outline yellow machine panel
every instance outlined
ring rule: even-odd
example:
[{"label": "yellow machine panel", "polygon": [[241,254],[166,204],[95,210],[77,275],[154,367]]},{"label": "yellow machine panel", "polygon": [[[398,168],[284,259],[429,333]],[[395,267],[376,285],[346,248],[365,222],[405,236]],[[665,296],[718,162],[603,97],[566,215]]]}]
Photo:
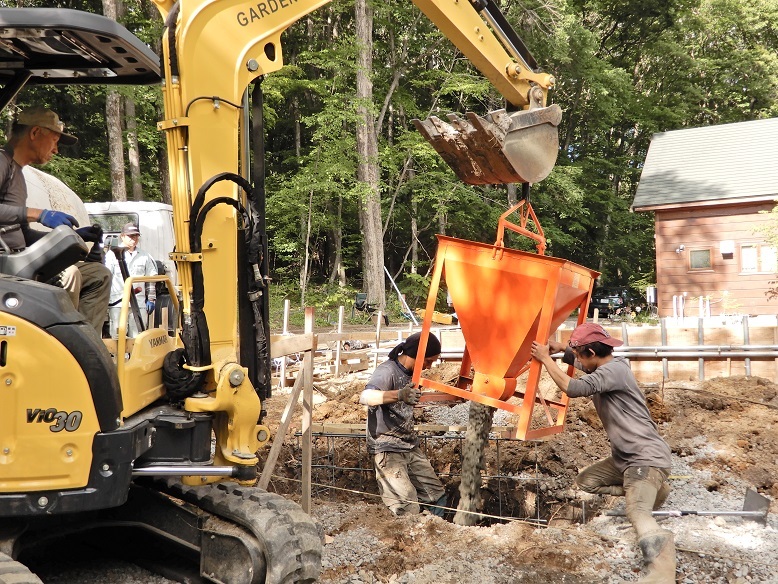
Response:
[{"label": "yellow machine panel", "polygon": [[3,404],[0,410],[0,492],[17,491],[32,491],[77,488],[87,483],[92,457],[92,441],[99,427],[91,393],[82,369],[66,348],[56,339],[36,326],[9,314],[0,313],[0,372],[0,400]]},{"label": "yellow machine panel", "polygon": [[165,391],[162,379],[161,368],[165,355],[170,351],[174,341],[167,333],[166,329],[156,328],[140,332],[134,343],[128,360],[119,359],[118,373],[122,390],[122,400],[124,407],[122,414],[122,419],[132,415],[163,396]]}]

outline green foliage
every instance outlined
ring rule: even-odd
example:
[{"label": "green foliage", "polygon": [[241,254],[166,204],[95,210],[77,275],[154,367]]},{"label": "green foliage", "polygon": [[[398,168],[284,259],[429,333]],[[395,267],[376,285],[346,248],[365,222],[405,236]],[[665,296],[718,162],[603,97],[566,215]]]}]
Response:
[{"label": "green foliage", "polygon": [[[431,282],[431,277],[408,272],[398,284],[401,291],[405,296],[406,302],[411,309],[422,308],[426,308]],[[444,283],[439,286],[436,298],[435,310],[446,312],[450,311],[446,302],[447,295]]]},{"label": "green foliage", "polygon": [[[485,79],[409,1],[393,0],[373,4],[373,104],[360,104],[355,100],[356,64],[354,5],[350,0],[334,0],[283,33],[285,68],[264,78],[267,212],[274,307],[278,295],[300,301],[299,282],[308,242],[309,285],[305,298],[327,315],[339,301],[349,307],[362,279],[363,232],[359,215],[361,188],[355,138],[358,105],[365,105],[374,113],[378,142],[379,188],[383,213],[385,262],[414,308],[425,304],[438,233],[483,242],[494,242],[498,218],[509,206],[506,188],[465,186],[414,129],[412,119],[468,111],[483,113],[503,106],[503,100]],[[500,3],[542,69],[552,73],[558,81],[549,98],[563,108],[558,163],[549,177],[532,187],[531,200],[548,242],[548,252],[603,272],[601,284],[631,286],[641,292],[655,277],[652,215],[629,210],[654,132],[778,116],[778,4],[773,0],[661,0],[657,2],[586,0]],[[56,109],[81,141],[63,152],[46,167],[88,201],[108,199],[111,190],[104,114],[106,87],[29,87],[18,96],[14,108],[40,103]],[[158,155],[165,142],[155,125],[161,111],[159,87],[121,88],[136,105],[142,177],[147,200],[161,197]],[[158,46],[163,24],[149,3],[129,0],[123,22],[149,46]],[[329,286],[338,242],[348,285],[339,290]],[[101,12],[101,3],[68,1],[56,5]],[[507,245],[521,249],[535,249],[531,241],[510,234]],[[388,310],[401,319],[399,303],[390,293]],[[416,274],[409,271],[412,245],[417,249]],[[27,5],[55,5],[51,2],[23,2]],[[10,122],[13,111],[5,111],[3,120]]]}]

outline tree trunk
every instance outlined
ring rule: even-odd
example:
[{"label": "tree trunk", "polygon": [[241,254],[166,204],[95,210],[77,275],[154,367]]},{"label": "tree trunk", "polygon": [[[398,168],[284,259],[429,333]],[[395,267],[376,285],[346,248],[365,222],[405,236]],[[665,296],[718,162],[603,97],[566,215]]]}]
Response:
[{"label": "tree trunk", "polygon": [[517,192],[518,191],[516,183],[510,183],[506,185],[507,189],[508,206],[510,207],[514,206],[518,203]]},{"label": "tree trunk", "polygon": [[342,249],[343,234],[342,221],[342,197],[338,195],[338,203],[336,219],[336,223],[332,231],[332,236],[334,248],[334,258],[328,283],[333,284],[337,280],[339,286],[343,288],[346,284],[345,271],[343,264]]},{"label": "tree trunk", "polygon": [[139,156],[139,150],[137,128],[135,105],[135,100],[131,97],[124,97],[127,130],[128,156],[130,171],[132,196],[134,201],[139,201],[143,200],[143,194]]},{"label": "tree trunk", "polygon": [[305,229],[305,254],[302,267],[300,271],[300,308],[305,308],[305,294],[308,288],[308,281],[311,277],[310,272],[311,242],[311,229],[313,202],[313,188],[308,192],[308,214],[303,221],[303,229]]},{"label": "tree trunk", "polygon": [[359,159],[357,177],[362,187],[360,213],[362,217],[365,265],[363,273],[364,281],[363,285],[368,297],[368,302],[384,310],[386,304],[383,267],[384,261],[379,184],[378,149],[374,115],[372,109],[373,102],[372,73],[372,12],[366,0],[356,0],[355,9],[358,50],[356,82],[357,111],[358,117],[356,132],[357,151]]},{"label": "tree trunk", "polygon": [[298,161],[301,156],[301,144],[302,140],[301,135],[302,131],[301,126],[298,98],[294,97],[292,104],[292,111],[294,122],[294,132],[295,154]]},{"label": "tree trunk", "polygon": [[[155,154],[157,161],[160,193],[162,202],[168,204],[172,204],[172,200],[169,171],[168,160],[165,139],[159,140],[159,145]],[[159,18],[159,13],[152,2],[142,3],[145,8],[145,13],[148,18],[153,19]],[[162,54],[162,42],[160,37],[157,36],[152,39],[151,46],[152,50],[158,55]],[[164,109],[160,99],[156,103],[157,119],[161,120],[164,119]]]},{"label": "tree trunk", "polygon": [[[109,153],[109,165],[112,187],[112,201],[127,201],[126,185],[124,169],[124,157],[123,138],[121,118],[121,95],[114,89],[109,89],[106,98],[106,119]],[[102,0],[104,16],[117,21],[122,8],[119,0]]]},{"label": "tree trunk", "polygon": [[[411,265],[410,272],[416,274],[418,271],[418,240],[419,234],[417,218],[418,214],[418,204],[416,199],[411,193],[411,206],[412,210],[411,217]],[[415,177],[415,169],[412,165],[409,169],[409,173],[408,178],[410,183]]]}]

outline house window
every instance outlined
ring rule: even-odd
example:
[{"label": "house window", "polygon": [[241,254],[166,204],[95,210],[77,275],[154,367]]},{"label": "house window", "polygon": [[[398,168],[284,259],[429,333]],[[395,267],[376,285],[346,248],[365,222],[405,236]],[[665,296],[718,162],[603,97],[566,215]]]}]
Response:
[{"label": "house window", "polygon": [[740,269],[741,273],[775,273],[777,268],[776,264],[777,262],[776,249],[769,245],[753,243],[755,244],[742,244],[740,247]]},{"label": "house window", "polygon": [[741,245],[741,272],[746,273],[754,273],[758,271],[758,249],[756,245]]},{"label": "house window", "polygon": [[694,249],[689,251],[689,270],[711,270],[712,268],[711,256],[712,256],[710,248],[706,248],[702,249]]},{"label": "house window", "polygon": [[775,273],[778,269],[777,263],[776,248],[772,246],[763,245],[760,250],[761,252],[761,267],[763,272]]}]

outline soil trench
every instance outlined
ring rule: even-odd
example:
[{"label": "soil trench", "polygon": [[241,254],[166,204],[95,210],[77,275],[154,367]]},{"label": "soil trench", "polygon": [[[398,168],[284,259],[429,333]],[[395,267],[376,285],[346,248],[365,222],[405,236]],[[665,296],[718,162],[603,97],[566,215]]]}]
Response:
[{"label": "soil trench", "polygon": [[[636,581],[641,577],[641,557],[632,527],[625,517],[605,516],[605,512],[624,512],[624,497],[590,495],[577,490],[572,482],[582,468],[609,455],[611,449],[590,399],[571,400],[564,432],[536,442],[502,439],[491,430],[516,423],[512,413],[470,402],[418,407],[416,423],[466,427],[466,431],[438,431],[425,434],[421,445],[446,486],[450,504],[460,499],[446,520],[426,514],[396,518],[382,506],[362,436],[315,438],[313,515],[322,523],[326,534],[322,582],[335,584],[476,582],[610,583]],[[673,452],[672,490],[663,510],[742,510],[747,487],[771,500],[766,526],[741,517],[689,516],[659,518],[659,525],[675,533],[678,559],[677,581],[686,584],[778,583],[778,521],[775,516],[778,478],[778,388],[769,380],[753,377],[731,377],[699,382],[660,382],[642,385],[650,411]],[[314,422],[364,424],[367,414],[357,401],[368,374],[353,374],[337,380],[322,380]],[[284,467],[277,469],[271,488],[299,497],[299,437],[288,436]],[[444,364],[426,373],[441,381],[457,377],[459,364]],[[544,372],[538,389],[548,400],[561,397],[554,383]],[[285,407],[279,394],[276,407]]]}]

